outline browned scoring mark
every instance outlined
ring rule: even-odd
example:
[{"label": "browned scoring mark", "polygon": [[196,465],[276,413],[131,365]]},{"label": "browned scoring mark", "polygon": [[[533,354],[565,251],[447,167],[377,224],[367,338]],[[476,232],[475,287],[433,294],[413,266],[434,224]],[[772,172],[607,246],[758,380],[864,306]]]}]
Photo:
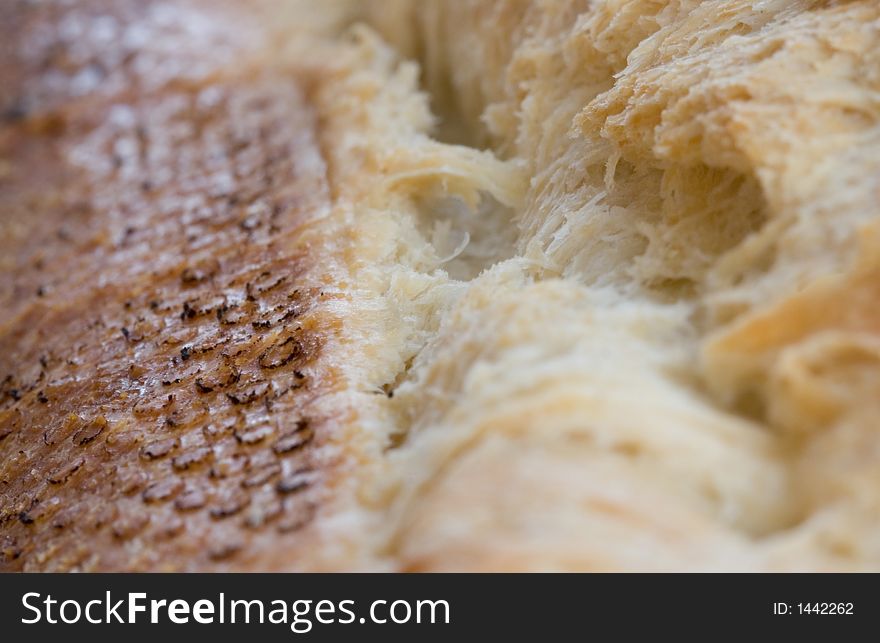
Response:
[{"label": "browned scoring mark", "polygon": [[[316,514],[326,470],[315,453],[333,422],[317,403],[339,385],[325,352],[341,326],[324,305],[332,285],[314,280],[311,270],[330,261],[299,241],[302,228],[324,214],[328,195],[310,113],[290,73],[262,64],[218,64],[210,73],[184,73],[155,86],[136,76],[122,46],[90,50],[86,34],[80,48],[94,55],[76,65],[102,64],[107,83],[79,98],[72,86],[74,76],[60,75],[62,87],[48,87],[29,61],[24,75],[5,69],[3,100],[5,109],[21,108],[0,124],[0,161],[10,164],[10,174],[0,177],[0,262],[9,275],[0,292],[0,570],[122,570],[244,568],[254,553],[278,550],[278,538],[289,544]],[[121,28],[153,11],[150,3],[88,1],[66,10],[88,26],[103,9]],[[35,24],[57,25],[64,12],[12,2],[0,12],[27,31]],[[219,21],[217,29],[238,32],[235,20]],[[195,44],[188,42],[178,63],[181,69]],[[177,2],[168,6],[196,10],[198,3]],[[239,33],[223,46],[238,47]],[[174,44],[174,29],[163,45]]]}]

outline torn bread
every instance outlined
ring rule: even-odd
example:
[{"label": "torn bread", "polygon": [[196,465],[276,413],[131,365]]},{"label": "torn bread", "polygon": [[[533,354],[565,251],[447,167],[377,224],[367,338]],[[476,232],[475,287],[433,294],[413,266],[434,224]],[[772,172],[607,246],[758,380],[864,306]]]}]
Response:
[{"label": "torn bread", "polygon": [[878,568],[876,390],[880,381],[871,309],[875,284],[880,10],[872,2],[412,1],[345,3],[265,3],[246,15],[232,3],[100,3],[72,7],[4,7],[19,65],[4,85],[0,209],[4,303],[0,326],[3,563],[6,569],[736,570],[861,570]]}]

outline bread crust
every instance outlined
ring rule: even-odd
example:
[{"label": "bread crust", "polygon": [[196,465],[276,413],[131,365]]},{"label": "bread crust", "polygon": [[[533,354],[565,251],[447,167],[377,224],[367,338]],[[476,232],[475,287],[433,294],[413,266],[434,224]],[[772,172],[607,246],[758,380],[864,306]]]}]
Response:
[{"label": "bread crust", "polygon": [[[330,202],[314,117],[295,68],[270,62],[248,38],[248,22],[193,2],[171,5],[209,41],[195,43],[179,24],[147,3],[96,2],[36,9],[7,7],[9,29],[22,29],[20,53],[40,46],[54,58],[25,61],[22,79],[9,79],[19,108],[7,108],[0,155],[8,162],[2,189],[4,281],[0,322],[0,370],[2,374],[2,567],[8,571],[276,569],[306,563],[309,547],[278,551],[284,543],[302,543],[343,459],[327,450],[349,414],[344,404],[322,404],[345,385],[332,356],[338,342],[341,268],[332,247],[315,250],[304,232],[328,216]],[[80,92],[78,79],[97,66],[106,77],[93,91]],[[144,31],[149,41],[126,56],[128,39]],[[158,73],[173,65],[168,79],[141,68],[150,60]],[[64,27],[80,29],[74,46]],[[275,552],[270,564],[254,562],[267,552]],[[59,57],[73,62],[59,69]]]}]

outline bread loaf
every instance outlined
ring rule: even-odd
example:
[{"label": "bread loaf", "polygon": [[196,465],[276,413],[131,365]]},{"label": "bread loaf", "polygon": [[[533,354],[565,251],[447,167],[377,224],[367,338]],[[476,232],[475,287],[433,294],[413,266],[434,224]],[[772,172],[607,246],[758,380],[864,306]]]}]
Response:
[{"label": "bread loaf", "polygon": [[880,189],[880,8],[870,1],[426,0],[229,3],[176,0],[166,3],[88,1],[69,5],[3,7],[3,40],[17,64],[4,68],[0,138],[0,255],[5,275],[0,316],[0,565],[9,570],[875,570],[880,568],[878,508],[880,351],[874,320]]}]

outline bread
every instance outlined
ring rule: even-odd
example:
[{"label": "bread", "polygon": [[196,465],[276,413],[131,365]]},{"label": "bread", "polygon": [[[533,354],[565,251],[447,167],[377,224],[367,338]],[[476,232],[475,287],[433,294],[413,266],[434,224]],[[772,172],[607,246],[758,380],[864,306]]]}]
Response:
[{"label": "bread", "polygon": [[224,7],[215,2],[96,2],[4,5],[4,42],[17,42],[21,78],[2,82],[11,89],[2,136],[2,254],[4,265],[2,332],[2,546],[6,570],[139,570],[280,569],[309,559],[310,526],[346,465],[359,449],[347,436],[357,401],[343,371],[342,320],[347,316],[346,267],[332,239],[331,202],[305,71],[273,55],[270,22],[231,3]]},{"label": "bread", "polygon": [[[245,14],[235,3],[109,4],[96,1],[62,9],[3,8],[21,72],[5,68],[0,221],[4,282],[0,335],[2,497],[0,532],[6,569],[463,570],[872,570],[880,569],[878,404],[880,343],[875,322],[880,113],[880,9],[872,2],[434,0],[263,4]],[[110,11],[119,31],[98,15]]]}]

